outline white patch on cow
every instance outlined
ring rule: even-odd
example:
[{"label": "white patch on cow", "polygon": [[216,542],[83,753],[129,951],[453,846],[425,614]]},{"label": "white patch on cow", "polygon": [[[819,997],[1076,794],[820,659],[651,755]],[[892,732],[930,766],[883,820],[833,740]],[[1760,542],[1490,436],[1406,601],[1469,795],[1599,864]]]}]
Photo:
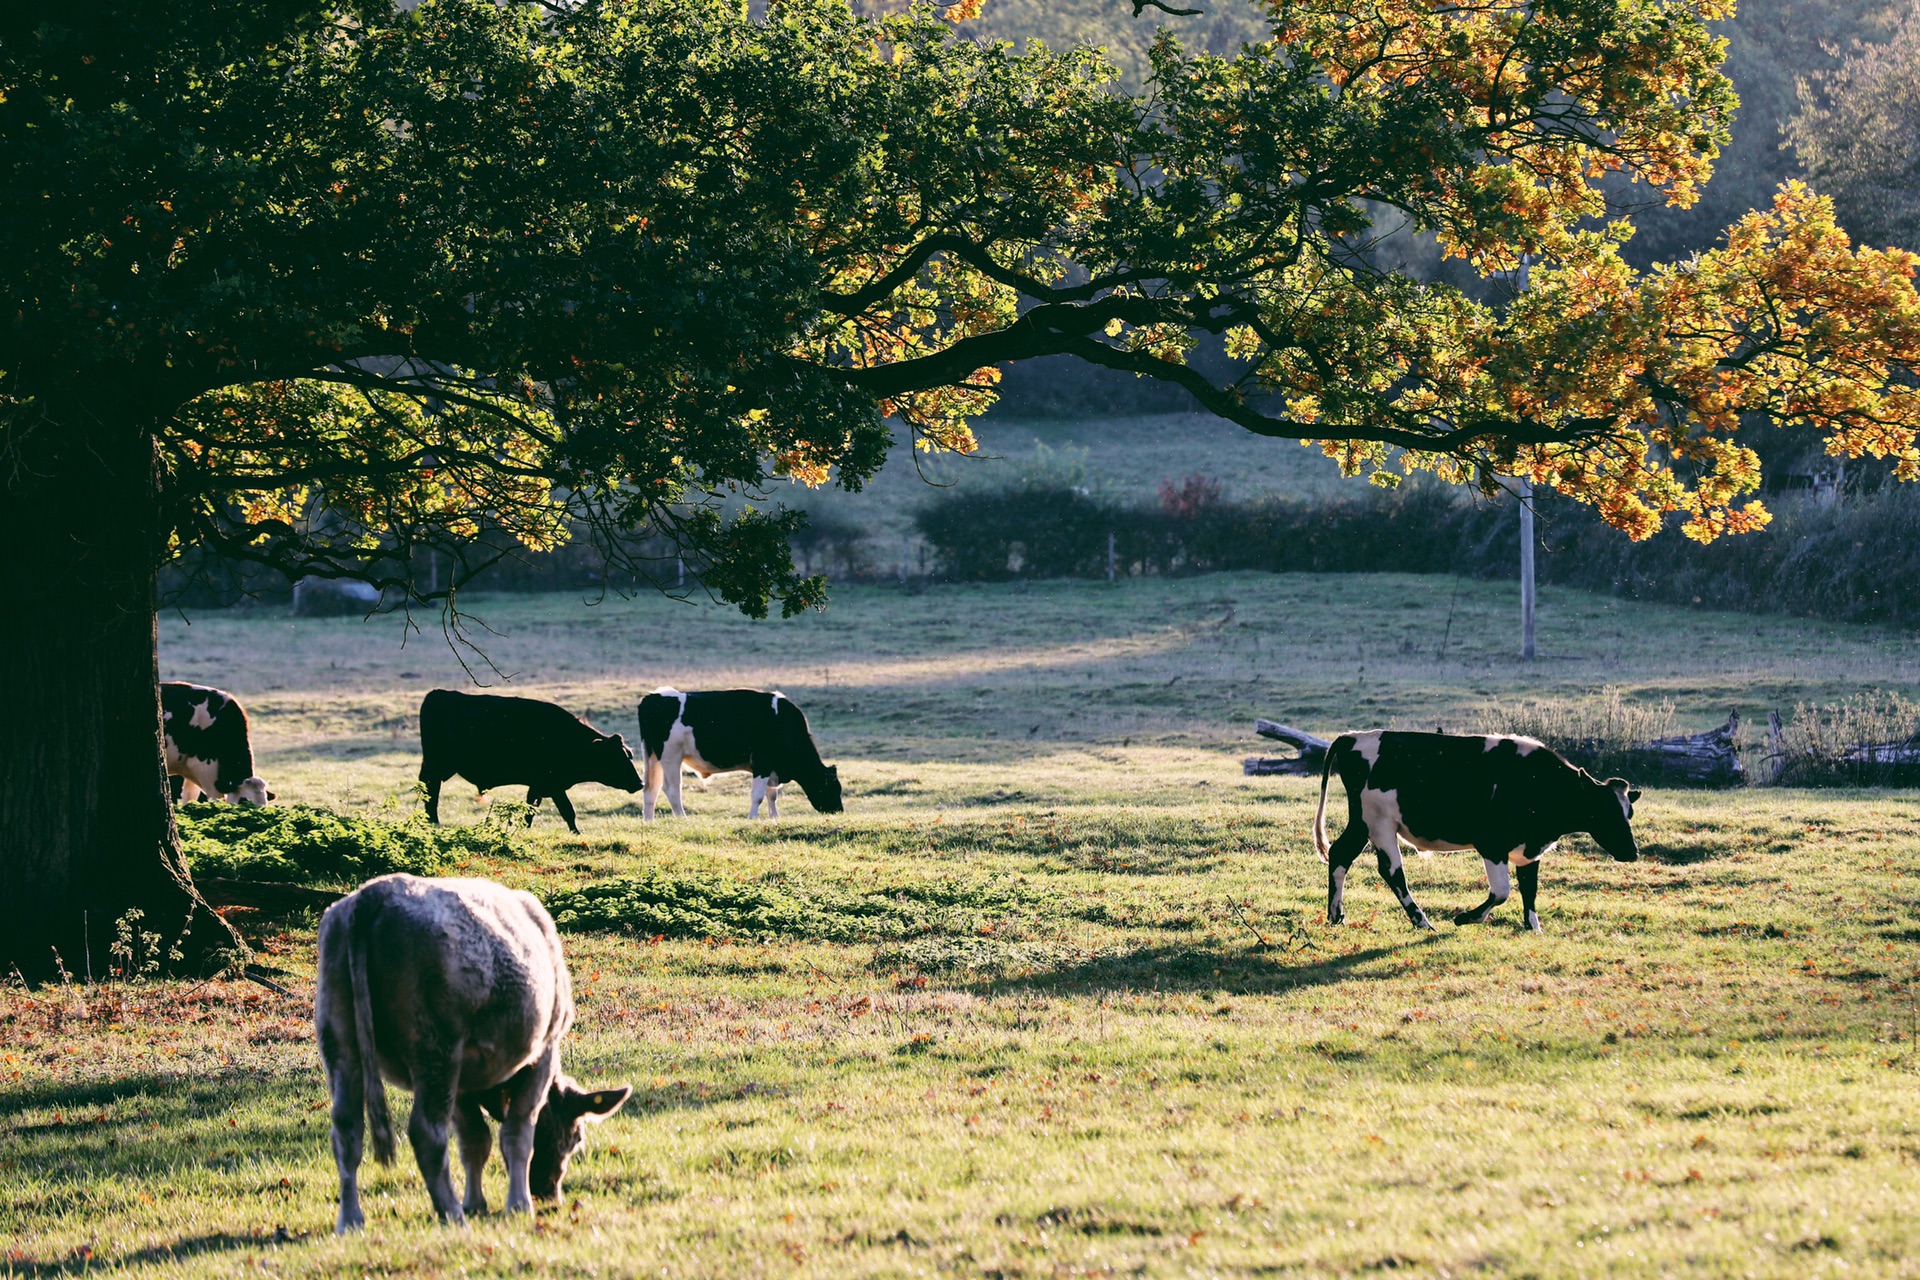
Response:
[{"label": "white patch on cow", "polygon": [[[1539,858],[1528,857],[1525,845],[1515,847],[1508,857],[1513,867],[1523,867],[1539,860]],[[1540,858],[1553,852],[1557,846],[1557,841],[1544,846],[1540,851]]]},{"label": "white patch on cow", "polygon": [[265,779],[255,776],[246,779],[235,789],[230,799],[236,802],[256,806],[265,806],[272,797]]},{"label": "white patch on cow", "polygon": [[670,732],[663,749],[662,758],[669,761],[678,755],[682,770],[694,773],[704,784],[707,779],[720,774],[745,772],[741,769],[722,769],[703,758],[698,751],[693,730],[682,721],[677,720]]},{"label": "white patch on cow", "polygon": [[779,705],[784,695],[779,691],[773,691],[771,695],[770,704],[773,713],[777,718],[779,711]]},{"label": "white patch on cow", "polygon": [[1539,916],[1536,911],[1529,910],[1524,913],[1525,926],[1529,930],[1536,933],[1544,932]]},{"label": "white patch on cow", "polygon": [[1387,791],[1363,788],[1360,796],[1362,821],[1375,847],[1382,850],[1392,850],[1398,857],[1398,843],[1403,842],[1424,856],[1437,851],[1455,851],[1472,847],[1466,844],[1455,843],[1421,835],[1409,829],[1405,823],[1399,807],[1397,790]]},{"label": "white patch on cow", "polygon": [[1623,816],[1630,821],[1632,816],[1632,805],[1624,788],[1615,787],[1613,791],[1623,811]]},{"label": "white patch on cow", "polygon": [[192,728],[203,729],[211,728],[214,723],[214,717],[211,711],[212,705],[212,698],[193,704],[193,712],[189,722]]},{"label": "white patch on cow", "polygon": [[1517,746],[1517,754],[1523,757],[1538,749],[1545,749],[1545,744],[1533,738],[1516,735],[1513,738]]},{"label": "white patch on cow", "polygon": [[168,773],[183,778],[183,801],[198,798],[200,793],[215,795],[218,770],[218,761],[182,755],[169,737],[166,752]]},{"label": "white patch on cow", "polygon": [[1491,752],[1502,742],[1511,742],[1515,744],[1517,756],[1525,757],[1535,750],[1544,748],[1545,744],[1536,739],[1522,735],[1484,735],[1484,752]]},{"label": "white patch on cow", "polygon": [[1506,864],[1489,860],[1483,860],[1490,894],[1499,902],[1505,902],[1510,895],[1511,887],[1509,871]]},{"label": "white patch on cow", "polygon": [[1354,734],[1354,749],[1370,768],[1376,763],[1380,751],[1382,732],[1377,730]]},{"label": "white patch on cow", "polygon": [[1504,739],[1501,735],[1484,735],[1483,740],[1483,752],[1492,752]]}]

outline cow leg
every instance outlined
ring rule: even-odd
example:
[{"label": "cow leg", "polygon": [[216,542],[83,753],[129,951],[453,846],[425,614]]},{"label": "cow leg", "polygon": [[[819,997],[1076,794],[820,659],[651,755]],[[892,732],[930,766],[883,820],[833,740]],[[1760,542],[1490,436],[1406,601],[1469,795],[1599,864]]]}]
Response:
[{"label": "cow leg", "polygon": [[491,1152],[492,1133],[479,1103],[469,1097],[457,1099],[454,1119],[465,1176],[465,1194],[461,1208],[468,1217],[488,1211],[483,1188],[483,1171]]},{"label": "cow leg", "polygon": [[1327,916],[1329,925],[1340,925],[1344,920],[1344,891],[1350,868],[1366,845],[1367,835],[1365,827],[1353,821],[1332,844],[1328,854],[1328,893]]},{"label": "cow leg", "polygon": [[535,1125],[540,1107],[545,1104],[557,1069],[556,1055],[550,1050],[544,1057],[524,1068],[507,1083],[499,1137],[501,1152],[507,1169],[508,1187],[505,1209],[507,1213],[532,1212],[529,1180],[530,1163],[533,1151]]},{"label": "cow leg", "polygon": [[331,1095],[331,1142],[339,1177],[339,1209],[335,1234],[344,1235],[364,1228],[365,1216],[360,1203],[358,1173],[363,1154],[364,1130],[364,1073],[357,1051],[341,1043],[340,1038],[323,1030],[323,1058],[327,1065]]},{"label": "cow leg", "polygon": [[1457,914],[1454,918],[1455,925],[1484,924],[1488,922],[1494,909],[1506,901],[1510,894],[1510,879],[1506,862],[1483,858],[1489,891],[1489,896],[1480,906]]},{"label": "cow leg", "polygon": [[780,784],[780,778],[776,775],[769,775],[767,784],[766,795],[769,819],[778,819],[778,803]]},{"label": "cow leg", "polygon": [[554,791],[552,798],[556,810],[572,833],[578,835],[579,831],[576,819],[576,812],[564,789]]},{"label": "cow leg", "polygon": [[525,820],[525,825],[530,828],[535,818],[535,811],[542,800],[546,798],[543,792],[530,786],[526,799],[528,810]]},{"label": "cow leg", "polygon": [[1432,931],[1434,927],[1409,890],[1405,877],[1403,858],[1398,847],[1397,834],[1388,833],[1384,845],[1377,833],[1373,839],[1376,849],[1378,872],[1402,906],[1413,926],[1417,929]]},{"label": "cow leg", "polygon": [[682,818],[686,817],[682,799],[682,786],[683,780],[680,756],[676,755],[671,758],[663,761],[665,794],[674,815]]},{"label": "cow leg", "polygon": [[663,783],[663,772],[660,758],[649,753],[645,756],[642,805],[644,822],[654,820],[655,806]]},{"label": "cow leg", "polygon": [[1518,865],[1515,870],[1523,901],[1523,918],[1526,929],[1535,932],[1544,932],[1536,908],[1536,897],[1538,885],[1539,864],[1537,860]]},{"label": "cow leg", "polygon": [[179,800],[187,802],[196,801],[202,797],[203,791],[197,784],[187,778],[179,778],[180,784]]},{"label": "cow leg", "polygon": [[439,806],[441,791],[444,779],[430,777],[423,772],[419,779],[424,789],[424,812],[431,825],[440,825]]},{"label": "cow leg", "polygon": [[749,820],[758,819],[760,806],[767,793],[768,787],[767,777],[755,775],[751,780],[750,789],[750,803],[748,815]]},{"label": "cow leg", "polygon": [[455,1108],[454,1078],[462,1052],[457,1044],[451,1053],[441,1054],[428,1048],[428,1062],[415,1073],[409,1132],[410,1142],[434,1207],[442,1221],[452,1224],[464,1224],[465,1217],[452,1184],[448,1156],[449,1135]]}]

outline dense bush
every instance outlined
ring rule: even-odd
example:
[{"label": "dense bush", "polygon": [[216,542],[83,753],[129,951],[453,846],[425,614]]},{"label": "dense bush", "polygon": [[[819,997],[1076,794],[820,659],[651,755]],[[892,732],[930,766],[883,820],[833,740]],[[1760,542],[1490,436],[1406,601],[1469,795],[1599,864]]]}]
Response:
[{"label": "dense bush", "polygon": [[473,858],[500,859],[515,856],[511,836],[498,826],[431,827],[419,821],[395,822],[347,817],[299,804],[252,807],[219,803],[191,803],[178,807],[177,820],[190,868],[197,875],[350,889],[375,876],[396,872],[430,875],[456,874]]},{"label": "dense bush", "polygon": [[745,938],[794,938],[841,942],[898,941],[930,936],[971,937],[1006,912],[1030,912],[1035,904],[1013,898],[1004,889],[947,881],[843,891],[797,885],[778,876],[751,882],[698,874],[671,874],[658,869],[546,895],[546,903],[560,929],[571,932],[601,930],[642,937]]}]

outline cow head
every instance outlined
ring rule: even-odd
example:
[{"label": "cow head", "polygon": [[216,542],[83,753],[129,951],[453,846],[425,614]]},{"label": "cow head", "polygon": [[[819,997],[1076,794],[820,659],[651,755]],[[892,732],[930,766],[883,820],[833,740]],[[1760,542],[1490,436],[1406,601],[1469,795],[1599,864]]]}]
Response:
[{"label": "cow head", "polygon": [[1630,826],[1634,803],[1643,794],[1624,778],[1614,777],[1602,782],[1595,779],[1589,793],[1591,808],[1589,832],[1598,844],[1617,861],[1635,861],[1639,856],[1638,846]]},{"label": "cow head", "polygon": [[804,780],[800,783],[815,810],[822,813],[838,813],[844,810],[841,785],[836,766],[825,766],[818,778],[810,784]]},{"label": "cow head", "polygon": [[601,738],[594,746],[595,771],[590,780],[607,786],[619,788],[631,793],[640,790],[643,784],[631,751],[626,744],[622,735],[617,734]]},{"label": "cow head", "polygon": [[252,806],[263,806],[277,798],[275,794],[269,790],[266,781],[256,775],[242,780],[231,792],[232,800],[236,803]]},{"label": "cow head", "polygon": [[594,1091],[583,1091],[574,1080],[562,1073],[556,1078],[536,1119],[533,1149],[529,1169],[529,1191],[534,1198],[555,1201],[559,1196],[562,1179],[571,1157],[584,1145],[586,1123],[600,1121],[617,1113],[632,1093],[630,1086]]}]

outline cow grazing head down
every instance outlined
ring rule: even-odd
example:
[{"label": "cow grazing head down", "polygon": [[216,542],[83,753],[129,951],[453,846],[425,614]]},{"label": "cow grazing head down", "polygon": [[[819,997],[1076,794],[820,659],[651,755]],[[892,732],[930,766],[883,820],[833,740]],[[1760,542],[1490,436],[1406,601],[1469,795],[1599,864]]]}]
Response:
[{"label": "cow grazing head down", "polygon": [[814,809],[819,812],[828,814],[844,812],[842,788],[836,766],[825,766],[818,777],[812,780],[800,779],[800,783]]},{"label": "cow grazing head down", "polygon": [[616,1115],[633,1092],[629,1086],[586,1092],[564,1073],[555,1080],[536,1120],[533,1149],[529,1169],[529,1188],[534,1199],[553,1201],[559,1197],[561,1184],[570,1158],[584,1146],[586,1125]]},{"label": "cow grazing head down", "polygon": [[600,738],[591,749],[592,761],[595,772],[586,780],[632,792],[639,791],[644,783],[635,764],[633,754],[620,734]]},{"label": "cow grazing head down", "polygon": [[234,803],[253,806],[263,806],[276,799],[276,794],[269,789],[265,780],[257,776],[245,778],[231,793]]},{"label": "cow grazing head down", "polygon": [[1588,832],[1604,851],[1618,861],[1627,862],[1638,860],[1638,846],[1630,825],[1634,804],[1643,793],[1623,778],[1613,777],[1602,782],[1585,775],[1591,784],[1590,801],[1592,812]]}]

